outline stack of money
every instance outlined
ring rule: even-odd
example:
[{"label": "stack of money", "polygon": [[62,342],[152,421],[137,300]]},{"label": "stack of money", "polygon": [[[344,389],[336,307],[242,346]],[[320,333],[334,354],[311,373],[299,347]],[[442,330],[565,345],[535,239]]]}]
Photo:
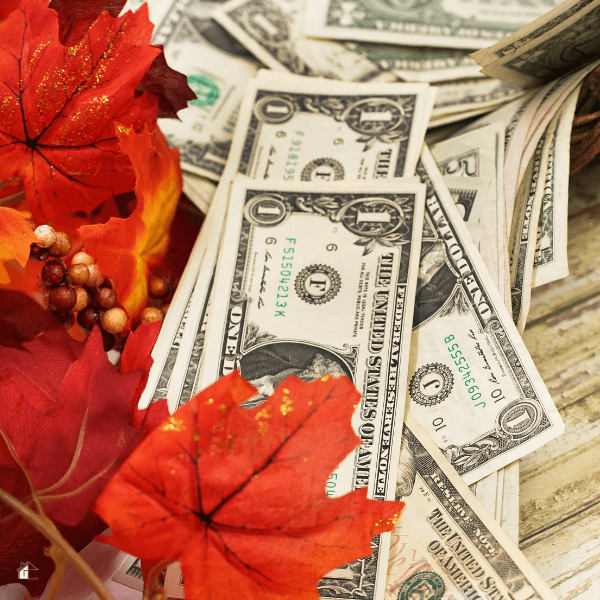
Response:
[{"label": "stack of money", "polygon": [[[169,65],[185,73],[197,96],[175,121],[159,123],[171,144],[180,148],[186,193],[207,215],[153,351],[154,364],[140,406],[167,397],[172,412],[217,378],[236,369],[259,390],[248,406],[257,406],[290,374],[309,382],[325,374],[349,376],[363,395],[352,422],[363,443],[333,473],[331,493],[337,495],[365,486],[374,499],[401,498],[408,504],[394,532],[373,539],[373,555],[330,572],[318,585],[321,598],[441,598],[445,590],[456,598],[503,597],[521,600],[553,598],[518,550],[518,459],[559,435],[565,426],[521,339],[531,288],[566,274],[566,202],[570,128],[580,83],[594,65],[595,39],[583,38],[590,65],[560,65],[531,90],[534,57],[547,62],[546,44],[571,49],[567,23],[590,21],[600,3],[581,0],[557,8],[522,31],[509,35],[552,7],[539,3],[507,8],[455,0],[433,5],[392,0],[174,0],[151,0],[149,13],[157,25],[153,41],[163,44]],[[181,575],[173,565],[164,584],[170,597],[184,597]],[[498,40],[499,44],[474,56],[485,65],[485,77],[468,52]]]}]

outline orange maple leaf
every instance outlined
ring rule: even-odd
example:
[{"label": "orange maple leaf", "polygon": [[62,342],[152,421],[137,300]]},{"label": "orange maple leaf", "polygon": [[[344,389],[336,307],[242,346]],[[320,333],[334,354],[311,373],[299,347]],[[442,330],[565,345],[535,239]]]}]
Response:
[{"label": "orange maple leaf", "polygon": [[318,600],[317,581],[332,569],[371,553],[370,541],[374,535],[392,529],[404,503],[367,500],[365,488],[334,498],[326,496],[326,482],[338,463],[361,442],[351,427],[351,416],[360,396],[347,378],[324,377],[308,384],[294,377],[287,378],[263,404],[251,410],[238,406],[257,392],[236,372],[221,379],[192,399],[156,430],[131,454],[97,500],[94,510],[110,525],[112,536],[100,539],[154,564],[164,560],[180,560],[188,600],[228,600],[239,597],[266,600],[286,598]]},{"label": "orange maple leaf", "polygon": [[9,284],[11,279],[9,272],[6,267],[6,263],[9,263],[14,260],[24,269],[29,256],[31,244],[36,242],[36,238],[31,228],[22,213],[11,208],[5,207],[0,207],[0,284],[5,285]]},{"label": "orange maple leaf", "polygon": [[36,222],[43,223],[58,215],[82,210],[88,212],[112,196],[132,189],[134,180],[130,162],[120,150],[115,132],[115,121],[138,130],[147,122],[156,122],[158,99],[150,94],[135,95],[135,89],[161,49],[149,46],[152,29],[146,4],[134,13],[129,12],[121,17],[112,17],[103,11],[76,45],[67,48],[59,42],[58,14],[48,7],[48,0],[23,0],[0,25],[0,181],[18,177],[23,180],[28,203]]},{"label": "orange maple leaf", "polygon": [[119,139],[122,150],[132,161],[136,177],[135,189],[137,200],[136,208],[130,216],[124,219],[111,217],[107,223],[80,227],[78,231],[85,244],[85,251],[95,257],[102,273],[115,281],[118,301],[128,314],[129,324],[138,317],[148,301],[148,282],[150,270],[159,264],[168,249],[170,228],[181,192],[182,184],[178,150],[168,148],[165,138],[155,125],[137,133],[124,127],[119,127]]}]

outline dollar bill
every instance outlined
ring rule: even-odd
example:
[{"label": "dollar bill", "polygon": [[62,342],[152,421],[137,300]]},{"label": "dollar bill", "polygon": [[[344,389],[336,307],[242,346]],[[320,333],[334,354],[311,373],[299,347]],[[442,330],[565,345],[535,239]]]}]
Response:
[{"label": "dollar bill", "polygon": [[485,74],[525,87],[534,83],[550,81],[596,59],[600,51],[600,39],[597,33],[600,26],[600,0],[567,0],[498,43],[475,53],[472,57],[483,66]]},{"label": "dollar bill", "polygon": [[171,67],[187,75],[188,83],[197,96],[186,108],[178,112],[179,120],[159,118],[158,122],[170,145],[177,147],[180,152],[182,169],[217,181],[220,177],[227,158],[245,84],[258,71],[259,65],[249,53],[217,23],[211,17],[212,11],[222,3],[218,0],[171,0],[167,10],[159,15],[161,19],[153,35],[153,44],[163,44],[166,61]]},{"label": "dollar bill", "polygon": [[503,481],[500,509],[494,517],[515,544],[519,544],[520,502],[520,464],[518,460],[498,472],[503,474],[504,483]]},{"label": "dollar bill", "polygon": [[143,592],[144,588],[144,582],[141,564],[141,560],[131,555],[127,554],[123,563],[113,576],[112,580],[122,584],[132,589]]},{"label": "dollar bill", "polygon": [[348,81],[368,81],[383,76],[378,66],[363,55],[353,51],[336,42],[311,40],[305,38],[301,32],[302,16],[305,11],[305,0],[230,0],[212,14],[224,27],[262,62],[272,69],[306,76],[323,77]]},{"label": "dollar bill", "polygon": [[[540,212],[543,183],[546,173],[550,144],[555,145],[555,120],[548,127],[549,131],[540,141],[517,194],[515,216],[511,233],[511,295],[513,320],[518,330],[522,334],[524,330],[530,303],[534,256],[536,244],[537,233],[535,225],[538,221]],[[549,143],[546,143],[546,137],[549,133]]]},{"label": "dollar bill", "polygon": [[504,244],[506,236],[504,204],[504,185],[503,152],[504,130],[500,124],[492,124],[475,130],[453,136],[432,146],[431,151],[443,175],[468,178],[475,177],[482,177],[491,181],[491,193],[487,195],[488,207],[484,213],[483,230],[484,243],[479,245],[485,263],[498,289],[504,296],[507,302],[510,297],[507,290],[508,274],[508,261]]},{"label": "dollar bill", "polygon": [[561,82],[560,87],[547,94],[538,108],[533,118],[527,134],[525,145],[521,153],[521,161],[518,184],[522,179],[522,175],[530,159],[534,152],[538,142],[552,119],[561,109],[572,93],[580,88],[583,81],[590,71],[600,64],[599,60],[557,80],[553,84]]},{"label": "dollar bill", "polygon": [[517,98],[525,93],[522,88],[503,82],[485,78],[472,78],[446,82],[442,82],[433,84],[436,90],[436,100],[433,109],[431,123],[436,124],[445,116],[454,115],[456,120],[462,120],[465,114],[472,115],[474,111],[488,112],[499,106]]},{"label": "dollar bill", "polygon": [[191,299],[199,269],[199,264],[204,251],[200,235],[199,235],[190,254],[169,308],[162,323],[158,337],[151,353],[153,361],[146,385],[138,403],[140,409],[147,408],[150,403],[160,399],[169,397],[169,390],[173,372],[191,307]]},{"label": "dollar bill", "polygon": [[409,414],[406,419],[404,430],[396,497],[406,504],[392,534],[385,598],[391,600],[458,598],[474,600],[488,598],[519,600],[555,600],[555,596],[535,571],[521,552],[480,504],[418,424]]},{"label": "dollar bill", "polygon": [[426,84],[372,84],[367,87],[358,84],[337,82],[262,71],[247,89],[226,170],[215,194],[208,217],[214,225],[205,225],[200,235],[207,250],[197,275],[197,292],[172,375],[173,391],[168,398],[175,408],[199,390],[209,297],[221,235],[220,223],[225,219],[230,182],[238,171],[255,179],[303,181],[355,180],[413,175],[433,103],[433,93]]},{"label": "dollar bill", "polygon": [[444,452],[454,467],[467,483],[471,483],[514,461],[562,433],[564,424],[476,249],[471,241],[431,154],[425,149],[417,172],[427,187],[426,221],[417,289],[409,371],[409,411]]},{"label": "dollar bill", "polygon": [[[349,376],[363,395],[353,419],[353,426],[364,443],[336,468],[335,496],[366,486],[371,498],[384,500],[394,496],[404,409],[414,295],[420,254],[425,186],[400,180],[347,182],[257,182],[244,178],[236,180],[232,187],[223,240],[217,266],[206,345],[215,351],[205,354],[201,382],[203,386],[236,369],[258,389],[258,396],[245,404],[256,407],[290,374],[308,382],[328,374]],[[380,598],[385,582],[388,542],[384,534],[375,540],[374,556],[345,566],[347,573],[360,584],[350,585],[341,598]],[[321,597],[329,597],[327,582],[318,586]]]},{"label": "dollar bill", "polygon": [[567,233],[569,186],[569,144],[574,113],[579,93],[577,88],[569,97],[565,103],[559,116],[554,136],[554,141],[548,153],[544,185],[538,226],[531,286],[535,287],[567,276],[569,272],[567,252]]},{"label": "dollar bill", "polygon": [[391,71],[402,80],[412,82],[435,82],[478,77],[482,76],[480,72],[480,67],[470,56],[469,52],[465,50],[402,46],[370,43],[366,42],[345,42],[346,47],[365,56],[380,67],[384,71]]},{"label": "dollar bill", "polygon": [[501,40],[558,4],[557,0],[535,3],[520,1],[505,5],[491,4],[481,1],[449,0],[444,2],[387,0],[308,0],[304,29],[306,35],[323,38],[390,43],[400,45],[474,49],[487,47],[491,42]]},{"label": "dollar bill", "polygon": [[[492,180],[482,177],[472,177],[444,176],[444,181],[465,223],[473,241],[480,251],[485,250],[482,243],[486,234],[485,227],[488,212],[495,206],[495,189],[492,189]],[[490,199],[490,194],[494,195]]]},{"label": "dollar bill", "polygon": [[209,208],[216,191],[216,183],[210,180],[194,174],[184,172],[182,175],[183,183],[183,192],[195,205],[203,214],[208,213]]}]

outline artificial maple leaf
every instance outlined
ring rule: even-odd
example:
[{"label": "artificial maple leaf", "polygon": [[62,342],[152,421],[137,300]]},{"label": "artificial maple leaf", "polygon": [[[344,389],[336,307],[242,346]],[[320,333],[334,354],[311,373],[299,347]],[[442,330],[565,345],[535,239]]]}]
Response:
[{"label": "artificial maple leaf", "polygon": [[163,135],[157,127],[147,127],[139,133],[120,127],[119,137],[122,148],[132,161],[136,175],[135,187],[137,202],[134,212],[125,219],[111,218],[107,223],[80,227],[79,232],[85,244],[85,251],[96,258],[100,271],[115,281],[118,301],[128,314],[128,326],[137,318],[148,302],[148,282],[151,269],[159,265],[167,250],[169,242],[169,231],[181,192],[182,184],[178,149],[169,149]]},{"label": "artificial maple leaf", "polygon": [[16,9],[19,4],[20,0],[3,0],[0,3],[0,19],[6,19],[11,12]]},{"label": "artificial maple leaf", "polygon": [[36,302],[22,292],[0,289],[0,346],[21,348],[24,341],[31,340],[41,333],[50,329],[63,326]]},{"label": "artificial maple leaf", "polygon": [[160,51],[149,45],[152,28],[145,4],[137,12],[114,18],[103,11],[76,46],[66,47],[59,42],[58,14],[48,7],[46,0],[22,0],[21,4],[0,25],[0,180],[22,178],[29,207],[37,223],[43,223],[55,216],[80,210],[88,212],[112,196],[133,189],[134,177],[130,162],[120,150],[115,131],[115,121],[137,130],[147,122],[155,122],[157,114],[157,99],[149,94],[135,95],[135,89]]},{"label": "artificial maple leaf", "polygon": [[[189,86],[185,75],[169,67],[166,61],[162,45],[157,45],[160,53],[155,59],[136,89],[136,93],[150,92],[159,99],[158,116],[162,118],[177,118],[177,111],[187,107],[187,102],[197,97]],[[79,42],[93,22],[103,10],[108,12],[112,17],[117,17],[125,5],[125,0],[52,0],[49,7],[58,12],[59,19],[60,41],[67,46],[73,46]]]},{"label": "artificial maple leaf", "polygon": [[29,257],[30,249],[31,244],[35,243],[37,240],[31,228],[22,213],[14,209],[0,206],[0,284],[8,284],[10,281],[10,276],[4,264],[14,260],[22,267],[24,267]]},{"label": "artificial maple leaf", "polygon": [[137,93],[149,92],[158,97],[159,101],[158,110],[158,118],[177,118],[177,112],[187,107],[189,101],[196,99],[196,95],[187,83],[187,76],[169,67],[166,61],[162,44],[157,46],[161,51],[154,61],[137,88]]},{"label": "artificial maple leaf", "polygon": [[[136,368],[124,373],[111,365],[103,348],[101,332],[98,327],[93,330],[85,344],[72,340],[62,328],[50,331],[30,341],[23,342],[23,349],[0,347],[0,445],[5,447],[0,453],[3,487],[22,496],[27,488],[20,470],[8,450],[12,451],[29,473],[47,515],[64,525],[74,526],[84,518],[105,484],[127,455],[148,433],[147,424],[157,420],[151,413],[148,421],[132,411],[146,382],[150,363],[148,358],[159,329],[158,323],[151,326],[144,326],[129,336],[126,346],[127,352],[139,355],[128,366]],[[0,512],[0,531],[3,537],[9,534],[17,522],[13,512],[7,515]],[[166,417],[166,404],[153,403],[147,413],[158,411],[160,417]]]},{"label": "artificial maple leaf", "polygon": [[102,11],[106,11],[111,17],[117,17],[125,6],[126,0],[51,0],[48,6],[57,12],[59,20],[59,36],[60,42],[66,46],[71,46],[76,44],[81,40]]},{"label": "artificial maple leaf", "polygon": [[126,461],[97,500],[94,510],[109,524],[112,534],[99,539],[155,564],[165,560],[180,560],[187,600],[226,600],[236,597],[262,599],[288,598],[319,599],[316,584],[325,573],[350,561],[371,554],[370,540],[375,534],[392,529],[403,503],[367,500],[365,488],[332,499],[325,494],[326,483],[335,466],[361,442],[351,427],[351,415],[360,396],[348,379],[326,376],[310,384],[289,376],[264,403],[251,411],[238,405],[256,394],[256,390],[235,372],[202,391],[145,439]]}]

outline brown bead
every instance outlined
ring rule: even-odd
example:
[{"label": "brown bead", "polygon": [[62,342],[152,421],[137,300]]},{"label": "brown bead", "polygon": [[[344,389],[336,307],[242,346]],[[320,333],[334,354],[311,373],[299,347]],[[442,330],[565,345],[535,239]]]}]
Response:
[{"label": "brown bead", "polygon": [[162,311],[155,307],[146,307],[141,314],[141,318],[142,322],[149,323],[153,323],[158,321],[162,321],[163,317]]},{"label": "brown bead", "polygon": [[77,298],[76,303],[72,310],[75,312],[80,312],[90,304],[90,298],[89,294],[85,288],[81,287],[75,287],[74,290],[76,294]]},{"label": "brown bead", "polygon": [[66,270],[62,262],[58,260],[49,260],[42,269],[41,274],[43,282],[51,286],[60,285],[65,280],[66,274]]},{"label": "brown bead", "polygon": [[161,311],[163,314],[164,317],[166,315],[168,310],[170,306],[170,304],[165,304],[161,307]]},{"label": "brown bead", "polygon": [[30,249],[30,259],[37,261],[43,261],[49,258],[50,254],[47,248],[43,248],[35,244],[31,244]]},{"label": "brown bead", "polygon": [[34,234],[37,239],[37,245],[44,248],[50,248],[56,241],[56,234],[55,229],[48,225],[41,225],[34,230]]},{"label": "brown bead", "polygon": [[157,299],[163,298],[169,294],[169,287],[167,282],[163,278],[159,277],[152,277],[149,283],[148,288],[148,292],[151,297]]},{"label": "brown bead", "polygon": [[124,329],[127,322],[127,314],[123,308],[115,307],[103,313],[101,320],[101,325],[104,330],[110,333],[117,334],[121,333]]},{"label": "brown bead", "polygon": [[81,311],[77,314],[77,321],[82,328],[89,330],[91,330],[95,325],[99,323],[100,311],[96,307],[88,306]]},{"label": "brown bead", "polygon": [[105,279],[104,275],[100,271],[96,264],[88,265],[90,275],[86,285],[88,288],[95,290],[101,286]]},{"label": "brown bead", "polygon": [[77,252],[72,258],[72,264],[80,264],[91,265],[95,263],[95,259],[88,254],[84,252]]},{"label": "brown bead", "polygon": [[106,310],[108,310],[114,307],[116,303],[116,293],[110,288],[104,287],[99,288],[94,297],[94,304],[100,308]]},{"label": "brown bead", "polygon": [[64,232],[56,232],[56,241],[49,249],[50,255],[57,257],[61,257],[65,256],[70,252],[72,245],[70,237]]},{"label": "brown bead", "polygon": [[71,264],[67,271],[68,277],[72,284],[77,285],[82,285],[86,284],[89,279],[90,275],[89,269],[86,265],[81,263]]},{"label": "brown bead", "polygon": [[76,303],[77,299],[77,294],[70,286],[65,285],[53,288],[50,292],[48,297],[49,305],[60,312],[68,312],[72,310]]}]

